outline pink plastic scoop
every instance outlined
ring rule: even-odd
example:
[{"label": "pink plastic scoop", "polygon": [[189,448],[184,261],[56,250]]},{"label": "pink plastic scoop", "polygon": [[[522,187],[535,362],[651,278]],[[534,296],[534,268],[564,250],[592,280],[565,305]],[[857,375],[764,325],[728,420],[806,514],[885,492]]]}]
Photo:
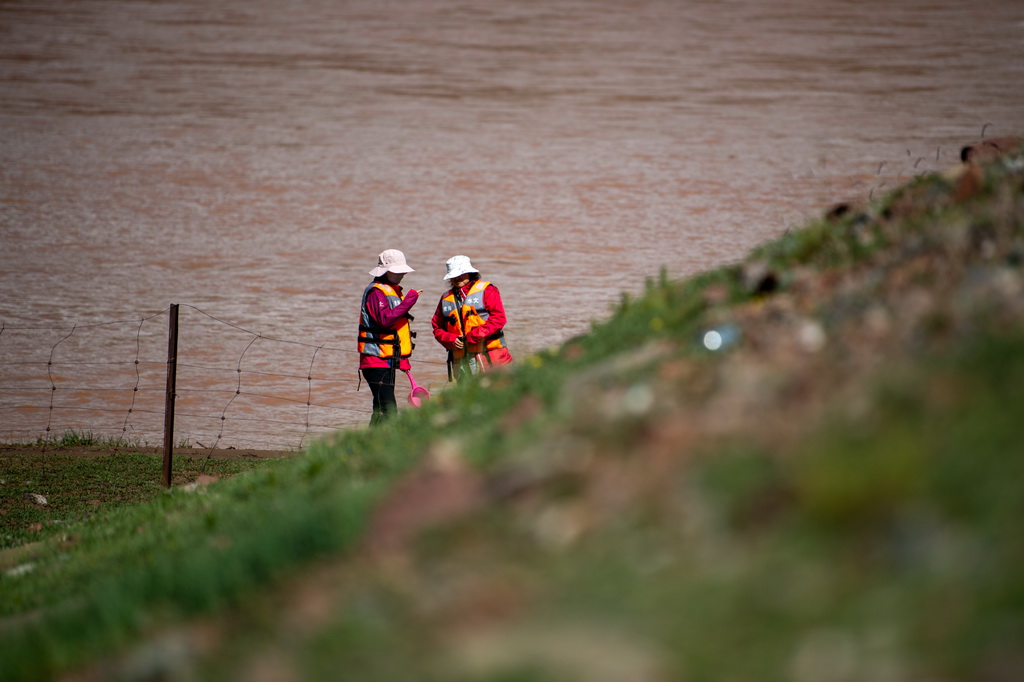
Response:
[{"label": "pink plastic scoop", "polygon": [[406,373],[409,379],[411,386],[411,390],[408,399],[409,404],[414,407],[420,407],[423,401],[430,398],[429,390],[424,387],[417,385],[410,370]]}]

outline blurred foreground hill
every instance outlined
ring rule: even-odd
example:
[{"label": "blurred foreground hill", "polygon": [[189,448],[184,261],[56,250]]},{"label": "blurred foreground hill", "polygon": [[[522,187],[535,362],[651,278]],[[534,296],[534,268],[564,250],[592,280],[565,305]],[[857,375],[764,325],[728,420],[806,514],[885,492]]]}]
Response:
[{"label": "blurred foreground hill", "polygon": [[521,389],[479,438],[462,438],[438,415],[439,432],[419,466],[399,480],[376,511],[367,536],[371,567],[350,595],[343,587],[331,627],[279,655],[311,679],[354,661],[361,679],[498,680],[797,680],[1021,680],[1024,672],[1024,160],[1000,150],[983,161],[912,181],[873,206],[838,206],[819,222],[760,249],[744,262],[686,282],[651,282],[644,296],[625,301],[611,320],[552,354],[531,359],[536,389]]},{"label": "blurred foreground hill", "polygon": [[[1012,681],[1024,677],[1024,159],[1012,139],[990,154],[967,153],[962,168],[920,177],[866,206],[838,206],[817,222],[756,250],[746,261],[682,282],[654,280],[585,336],[453,390],[381,431],[344,436],[317,445],[293,463],[310,507],[343,494],[330,471],[344,461],[346,481],[374,497],[356,540],[198,617],[147,629],[124,655],[81,670],[74,679],[360,680],[559,681]],[[269,542],[269,516],[285,517],[283,468],[270,487],[233,495],[232,505],[253,504],[249,524]],[[224,558],[246,545],[219,520],[206,523]]]}]

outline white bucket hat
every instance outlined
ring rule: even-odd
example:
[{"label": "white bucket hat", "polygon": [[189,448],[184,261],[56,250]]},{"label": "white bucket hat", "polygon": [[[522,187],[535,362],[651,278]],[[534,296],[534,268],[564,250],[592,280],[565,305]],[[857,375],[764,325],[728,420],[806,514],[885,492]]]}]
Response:
[{"label": "white bucket hat", "polygon": [[479,271],[473,267],[469,257],[461,255],[450,257],[446,262],[447,273],[443,279],[448,280],[467,273],[478,273]]},{"label": "white bucket hat", "polygon": [[379,254],[377,267],[368,273],[375,278],[383,275],[387,272],[392,272],[397,274],[414,272],[414,269],[408,266],[405,255],[401,251],[393,249],[388,249]]}]

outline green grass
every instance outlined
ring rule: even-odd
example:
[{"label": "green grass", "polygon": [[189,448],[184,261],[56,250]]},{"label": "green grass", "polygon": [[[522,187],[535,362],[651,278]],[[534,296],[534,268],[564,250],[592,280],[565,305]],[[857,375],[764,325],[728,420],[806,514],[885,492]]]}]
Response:
[{"label": "green grass", "polygon": [[123,438],[96,436],[90,431],[65,430],[60,436],[51,436],[47,438],[38,438],[35,443],[36,446],[60,449],[79,447],[105,447],[109,448],[130,447],[140,447],[139,443],[130,441]]},{"label": "green grass", "polygon": [[[316,445],[299,461],[272,461],[195,492],[179,486],[159,493],[153,489],[161,461],[154,457],[145,479],[133,478],[149,502],[113,506],[108,513],[97,513],[85,503],[83,517],[62,526],[63,532],[33,548],[29,561],[0,577],[0,618],[36,611],[41,617],[3,638],[0,659],[12,661],[4,679],[38,679],[121,643],[156,623],[188,617],[239,603],[249,592],[309,560],[350,547],[360,533],[370,505],[385,491],[389,480],[419,453],[404,446],[411,441],[423,442],[426,433],[386,426],[372,434],[357,432],[334,446]],[[72,476],[62,461],[54,469],[53,477],[66,489]],[[387,454],[404,451],[406,458]],[[176,472],[183,472],[176,458]]]},{"label": "green grass", "polygon": [[[1024,674],[1018,643],[1024,640],[1024,501],[1019,416],[1024,394],[1024,332],[981,303],[955,320],[926,322],[935,339],[913,337],[904,370],[870,377],[861,409],[839,404],[784,447],[737,436],[683,455],[658,450],[659,421],[690,417],[625,409],[605,419],[585,411],[597,397],[628,403],[630,391],[664,379],[666,364],[689,369],[668,399],[698,403],[717,386],[691,387],[731,357],[706,351],[699,342],[701,331],[765,300],[745,286],[739,264],[680,282],[652,278],[641,296],[624,296],[610,318],[560,347],[520,360],[514,371],[470,380],[379,428],[354,430],[317,442],[296,459],[260,464],[200,490],[158,489],[160,458],[147,459],[145,477],[121,470],[143,464],[119,454],[89,472],[65,461],[17,478],[4,460],[4,527],[43,527],[7,537],[11,548],[42,533],[29,558],[0,576],[0,654],[5,680],[47,679],[175,625],[203,617],[239,634],[197,676],[224,680],[277,633],[304,679],[323,679],[345,669],[361,680],[591,680],[601,665],[628,667],[622,678],[708,680],[982,679],[992,670],[1011,680]],[[973,234],[999,229],[1019,243],[1024,237],[1019,206],[1024,183],[1007,165],[978,200],[967,206],[950,202],[951,185],[938,177],[914,182],[884,198],[865,216],[817,222],[753,253],[777,271],[783,293],[796,267],[828,271],[971,250]],[[494,504],[418,539],[396,571],[360,569],[361,543],[372,511],[402,475],[445,439],[484,477]],[[344,602],[311,634],[276,630],[292,611],[273,590],[314,562],[330,559],[345,564]],[[682,464],[661,474],[657,493],[623,501],[631,477],[658,463],[654,455],[681,457]],[[486,636],[502,632],[501,644],[460,659],[452,637]],[[54,502],[46,517],[29,517],[22,494],[49,490]],[[472,611],[477,599],[455,599],[468,584],[492,588],[480,592],[504,617]],[[567,540],[565,518],[591,502],[590,527]],[[829,300],[814,312],[832,329],[854,314]],[[493,627],[470,627],[440,606],[451,601]],[[112,497],[119,486],[133,491],[124,499]]]},{"label": "green grass", "polygon": [[[59,448],[100,446],[107,447],[108,443],[99,443],[87,437],[63,438],[56,451],[41,452],[30,446],[20,452],[0,455],[0,550],[61,535],[69,525],[88,519],[114,507],[151,501],[162,494],[162,456],[126,452],[99,454],[62,454]],[[176,456],[173,463],[174,478],[179,483],[194,481],[198,475],[225,477],[265,466],[265,462],[249,459],[223,459]],[[42,495],[48,503],[40,505],[25,497],[34,494]]]},{"label": "green grass", "polygon": [[[426,596],[404,594],[404,582],[362,578],[334,620],[317,636],[297,645],[305,679],[325,679],[342,662],[367,682],[394,680],[519,680],[525,682],[590,678],[633,659],[633,673],[656,661],[665,679],[786,681],[797,679],[979,679],[990,666],[1019,673],[1018,644],[1024,640],[1024,501],[1020,492],[1024,471],[1017,406],[1024,401],[1024,333],[980,337],[954,357],[927,357],[918,369],[876,387],[871,415],[833,414],[794,451],[776,452],[743,441],[699,454],[673,483],[679,494],[668,504],[636,504],[596,532],[562,550],[546,547],[500,509],[423,538],[417,547]],[[488,576],[491,583],[535,595],[538,604],[517,618],[488,663],[474,673],[453,672],[436,622],[422,613],[434,593],[455,589],[457,575]],[[220,679],[249,652],[239,651],[209,668],[207,680]],[[947,403],[933,398],[951,384],[965,389],[964,399]],[[572,501],[573,492],[554,495]]]}]

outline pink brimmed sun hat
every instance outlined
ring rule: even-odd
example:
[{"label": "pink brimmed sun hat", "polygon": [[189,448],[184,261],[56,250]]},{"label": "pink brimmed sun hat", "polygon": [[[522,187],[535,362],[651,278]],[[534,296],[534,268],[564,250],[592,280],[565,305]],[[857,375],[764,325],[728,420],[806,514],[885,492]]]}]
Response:
[{"label": "pink brimmed sun hat", "polygon": [[449,280],[468,273],[478,273],[479,271],[473,267],[469,257],[462,255],[457,255],[450,258],[446,261],[446,267],[447,271],[444,280]]},{"label": "pink brimmed sun hat", "polygon": [[368,272],[372,277],[379,277],[388,272],[392,272],[398,274],[414,272],[414,269],[407,264],[405,254],[399,250],[389,249],[379,253],[377,267]]}]

